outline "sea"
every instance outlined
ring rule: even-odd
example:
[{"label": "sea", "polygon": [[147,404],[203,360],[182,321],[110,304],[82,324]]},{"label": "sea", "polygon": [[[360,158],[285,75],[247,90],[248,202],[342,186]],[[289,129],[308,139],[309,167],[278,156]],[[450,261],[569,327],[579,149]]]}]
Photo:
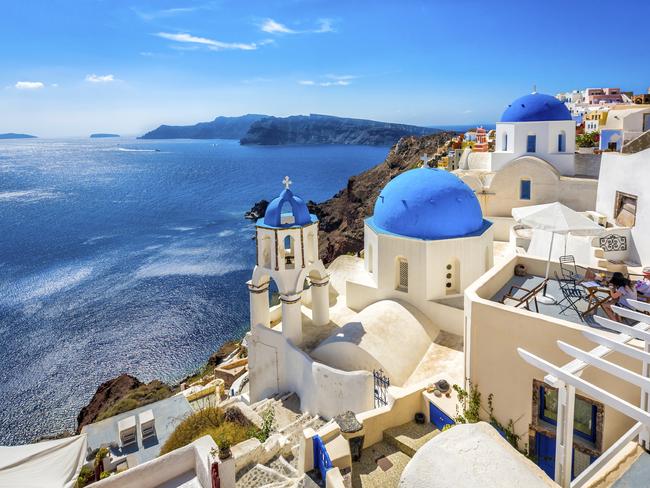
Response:
[{"label": "sea", "polygon": [[270,200],[280,193],[285,174],[293,180],[292,190],[306,200],[323,201],[345,186],[348,178],[383,161],[389,148],[361,146],[241,146],[234,140],[158,140],[116,139],[33,139],[0,141],[0,445],[15,445],[76,428],[76,416],[102,382],[126,372],[146,382],[156,378],[173,384],[200,367],[227,340],[242,337],[248,328],[248,293],[245,285],[255,264],[254,224],[243,217],[258,199]]}]

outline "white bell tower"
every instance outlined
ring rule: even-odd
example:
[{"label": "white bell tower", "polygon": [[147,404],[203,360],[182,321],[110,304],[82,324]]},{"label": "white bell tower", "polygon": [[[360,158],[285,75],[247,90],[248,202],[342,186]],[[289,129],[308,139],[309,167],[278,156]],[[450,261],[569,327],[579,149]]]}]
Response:
[{"label": "white bell tower", "polygon": [[287,175],[283,181],[284,189],[279,196],[268,205],[264,219],[257,220],[256,229],[257,257],[252,279],[248,283],[250,295],[250,312],[251,328],[258,324],[269,327],[270,322],[268,289],[271,279],[275,281],[279,292],[282,305],[282,335],[296,345],[302,343],[302,320],[301,303],[305,280],[310,280],[312,296],[312,322],[316,325],[324,325],[329,323],[329,277],[318,254],[318,221],[315,215],[310,214],[304,201],[290,191],[291,181]]}]

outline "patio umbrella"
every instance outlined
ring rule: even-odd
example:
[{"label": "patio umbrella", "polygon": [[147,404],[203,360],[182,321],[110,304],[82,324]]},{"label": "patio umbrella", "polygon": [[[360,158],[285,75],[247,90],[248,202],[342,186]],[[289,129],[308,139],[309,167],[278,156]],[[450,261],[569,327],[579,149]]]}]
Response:
[{"label": "patio umbrella", "polygon": [[[551,232],[551,239],[546,269],[545,279],[548,279],[549,275],[551,256],[555,234],[559,234],[566,235],[570,233],[574,235],[589,236],[596,236],[604,233],[604,229],[592,220],[560,203],[556,202],[554,203],[523,207],[513,208],[512,213],[513,218],[519,223],[526,225],[535,229],[539,229]],[[554,301],[553,297],[543,295],[547,298]]]}]

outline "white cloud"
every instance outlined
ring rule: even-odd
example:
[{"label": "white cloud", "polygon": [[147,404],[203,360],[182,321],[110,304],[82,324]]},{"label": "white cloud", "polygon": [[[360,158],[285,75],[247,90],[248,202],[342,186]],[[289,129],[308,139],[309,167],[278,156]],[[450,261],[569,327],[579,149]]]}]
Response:
[{"label": "white cloud", "polygon": [[19,81],[14,85],[16,89],[23,90],[35,90],[44,88],[44,83],[39,81]]},{"label": "white cloud", "polygon": [[284,33],[291,34],[298,32],[294,30],[289,28],[283,24],[279,23],[272,19],[268,18],[262,23],[260,27],[262,31],[269,33]]},{"label": "white cloud", "polygon": [[108,83],[116,81],[113,74],[102,75],[90,74],[86,76],[85,80],[92,83]]},{"label": "white cloud", "polygon": [[319,81],[309,80],[302,80],[298,81],[299,84],[309,86],[320,86],[324,87],[337,86],[347,86],[351,84],[351,80],[358,78],[358,76],[352,75],[330,75],[325,75],[326,80]]},{"label": "white cloud", "polygon": [[293,29],[271,18],[266,18],[260,25],[260,29],[264,32],[272,34],[298,34],[321,33],[335,32],[330,19],[319,19],[316,27],[312,29],[299,30]]},{"label": "white cloud", "polygon": [[256,50],[261,45],[265,45],[274,41],[270,40],[264,40],[258,43],[234,43],[224,42],[203,37],[196,36],[185,33],[172,33],[160,32],[155,34],[156,36],[176,42],[204,46],[211,50],[217,51],[224,50]]}]

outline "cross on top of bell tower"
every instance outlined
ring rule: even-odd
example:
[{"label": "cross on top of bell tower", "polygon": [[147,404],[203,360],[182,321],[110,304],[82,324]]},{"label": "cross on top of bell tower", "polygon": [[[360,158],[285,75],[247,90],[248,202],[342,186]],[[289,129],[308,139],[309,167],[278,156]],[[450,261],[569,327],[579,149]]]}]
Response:
[{"label": "cross on top of bell tower", "polygon": [[290,180],[289,176],[285,176],[282,182],[286,189],[288,190],[290,186],[293,182]]}]

